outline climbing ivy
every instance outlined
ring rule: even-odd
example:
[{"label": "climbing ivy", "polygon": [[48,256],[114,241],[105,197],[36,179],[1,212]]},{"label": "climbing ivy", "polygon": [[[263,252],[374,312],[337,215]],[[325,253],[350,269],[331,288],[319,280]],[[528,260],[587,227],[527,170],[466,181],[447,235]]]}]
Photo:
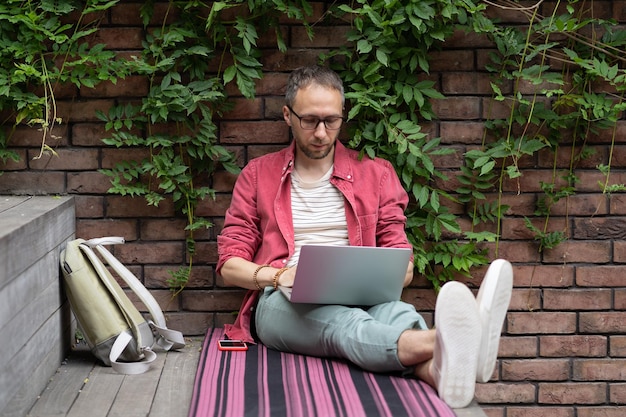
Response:
[{"label": "climbing ivy", "polygon": [[[62,85],[71,84],[77,87],[91,88],[103,81],[115,82],[125,75],[124,66],[115,60],[115,53],[106,50],[103,44],[89,45],[89,39],[98,29],[99,20],[95,17],[111,8],[118,1],[98,0],[79,1],[59,0],[24,1],[20,0],[4,0],[0,5],[0,110],[2,114],[0,134],[0,158],[4,163],[8,160],[19,161],[19,156],[11,147],[15,130],[20,125],[27,125],[41,131],[41,146],[37,159],[45,153],[54,153],[54,149],[49,144],[54,126],[64,122],[56,113],[56,89]],[[70,24],[65,17],[72,14],[76,22]]]},{"label": "climbing ivy", "polygon": [[[487,262],[486,243],[495,244],[496,254],[506,207],[501,201],[507,184],[516,184],[525,173],[519,161],[546,151],[555,154],[551,177],[542,182],[535,217],[543,220],[543,226],[526,217],[525,224],[538,242],[538,250],[552,249],[568,237],[568,230],[549,230],[552,208],[577,192],[577,165],[592,154],[586,142],[590,134],[613,130],[608,162],[597,167],[605,178],[598,186],[606,194],[624,191],[625,185],[612,182],[611,165],[617,126],[624,109],[626,32],[610,20],[597,19],[585,12],[586,3],[570,0],[522,7],[515,2],[487,2],[476,0],[361,0],[324,2],[329,11],[314,25],[306,24],[313,7],[305,0],[229,0],[205,3],[195,0],[161,2],[168,6],[162,23],[148,27],[154,16],[155,0],[144,1],[141,13],[147,32],[142,51],[130,59],[116,58],[102,45],[89,45],[84,39],[99,29],[97,15],[116,5],[119,1],[6,0],[0,7],[0,110],[9,115],[2,125],[28,124],[42,129],[42,151],[52,151],[46,143],[56,119],[54,86],[70,83],[83,89],[131,75],[145,77],[149,82],[148,94],[139,100],[123,101],[99,115],[111,134],[103,141],[110,146],[147,149],[146,159],[120,162],[115,168],[101,171],[111,178],[111,193],[143,197],[152,206],[170,198],[186,217],[188,264],[172,274],[169,284],[175,293],[186,286],[195,253],[194,232],[212,225],[196,213],[199,203],[214,196],[210,179],[217,168],[238,173],[234,155],[218,142],[216,122],[229,104],[226,87],[233,86],[246,98],[255,96],[255,82],[263,76],[259,37],[273,31],[278,50],[287,51],[280,20],[287,16],[292,24],[302,24],[313,38],[317,26],[340,18],[351,24],[344,46],[320,56],[320,62],[333,66],[345,80],[350,147],[360,150],[362,157],[380,156],[391,161],[412,200],[407,211],[407,231],[414,248],[416,269],[436,287]],[[491,42],[490,63],[483,70],[491,75],[492,102],[509,110],[507,118],[486,117],[482,146],[463,153],[464,162],[457,172],[437,170],[436,159],[454,151],[421,127],[436,120],[432,102],[446,99],[430,75],[430,56],[452,36],[464,32],[480,35]],[[505,26],[487,14],[487,8],[505,7],[529,23]],[[0,159],[18,159],[11,149],[11,129],[0,137]],[[556,156],[562,146],[568,147],[571,163],[565,170],[557,164]],[[453,192],[440,186],[453,181],[459,185]],[[65,23],[69,13],[79,17],[77,23]],[[450,206],[465,208],[465,214],[451,211]],[[469,227],[460,225],[464,216],[470,219]]]}]

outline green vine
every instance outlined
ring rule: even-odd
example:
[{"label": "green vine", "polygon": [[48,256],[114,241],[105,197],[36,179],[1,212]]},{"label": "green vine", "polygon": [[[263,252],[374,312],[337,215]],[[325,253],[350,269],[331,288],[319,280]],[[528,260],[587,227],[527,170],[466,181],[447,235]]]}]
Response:
[{"label": "green vine", "polygon": [[[57,115],[56,89],[63,85],[72,84],[78,87],[91,88],[103,81],[116,82],[118,78],[124,76],[123,68],[115,60],[115,53],[105,50],[102,44],[90,45],[88,41],[98,29],[99,20],[92,18],[111,8],[118,1],[92,0],[82,2],[45,0],[39,1],[5,0],[0,5],[0,107],[3,117],[0,123],[5,128],[0,130],[0,161],[19,161],[19,154],[10,148],[17,126],[24,125],[35,128],[42,132],[40,150],[36,158],[40,158],[45,153],[55,153],[54,145],[48,142],[55,138],[52,133],[54,126],[64,121]],[[76,23],[67,23],[63,18],[72,13],[78,18]]]}]

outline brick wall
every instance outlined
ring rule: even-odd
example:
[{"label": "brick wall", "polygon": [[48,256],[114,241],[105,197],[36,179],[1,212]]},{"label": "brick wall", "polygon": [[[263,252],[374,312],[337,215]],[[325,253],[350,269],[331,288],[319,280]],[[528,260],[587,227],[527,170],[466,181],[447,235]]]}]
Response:
[{"label": "brick wall", "polygon": [[[523,216],[532,216],[541,181],[551,174],[552,156],[543,152],[524,162],[521,180],[507,184],[503,202],[511,207],[504,218],[502,237],[497,254],[514,262],[515,288],[500,350],[500,360],[491,382],[477,386],[477,396],[489,417],[614,417],[626,415],[626,278],[624,272],[626,241],[626,196],[601,194],[596,183],[603,178],[594,166],[608,162],[609,134],[590,135],[588,142],[597,155],[579,166],[578,194],[557,206],[551,219],[553,226],[568,229],[571,240],[541,255],[523,223]],[[216,259],[216,238],[235,178],[219,171],[212,182],[218,197],[201,205],[198,214],[211,218],[216,227],[198,236],[198,253],[191,282],[182,294],[173,299],[165,283],[169,270],[176,270],[185,259],[183,219],[175,215],[171,201],[165,201],[157,208],[147,206],[142,199],[107,195],[108,179],[96,171],[125,158],[141,158],[145,152],[113,149],[103,146],[104,129],[95,116],[95,109],[105,110],[119,97],[141,97],[148,90],[144,80],[135,78],[78,92],[71,87],[57,92],[59,112],[65,123],[54,130],[55,138],[49,141],[60,156],[33,160],[39,149],[39,132],[20,128],[14,145],[23,160],[0,167],[0,194],[70,194],[76,197],[77,236],[87,238],[109,235],[125,236],[127,243],[114,249],[115,254],[143,280],[163,306],[170,326],[191,335],[202,334],[207,328],[232,321],[243,294],[240,290],[225,287],[214,271]],[[310,43],[302,27],[284,24],[289,50],[284,55],[273,48],[271,39],[262,40],[267,47],[263,59],[265,77],[258,82],[258,97],[248,101],[233,94],[234,108],[220,123],[220,142],[236,152],[242,165],[249,159],[282,147],[289,142],[288,130],[280,118],[283,89],[290,69],[315,62],[319,52],[341,44],[346,27],[316,25],[316,39]],[[439,51],[431,53],[431,77],[448,99],[433,103],[439,119],[423,127],[460,154],[439,159],[440,169],[456,171],[462,152],[482,143],[482,120],[489,106],[490,90],[484,68],[490,45],[483,39],[460,32]],[[143,31],[137,12],[140,3],[124,1],[104,17],[98,40],[127,55],[140,48]],[[403,295],[431,320],[436,296],[425,281],[419,278]],[[626,120],[620,120],[612,163],[612,175],[616,183],[626,183]],[[597,13],[626,22],[626,1],[595,1]],[[484,271],[475,271],[475,279],[466,282],[476,290]],[[565,149],[557,158],[562,167],[567,167],[569,159]],[[316,3],[314,21],[320,17],[325,5]],[[454,192],[454,180],[445,185]]]}]

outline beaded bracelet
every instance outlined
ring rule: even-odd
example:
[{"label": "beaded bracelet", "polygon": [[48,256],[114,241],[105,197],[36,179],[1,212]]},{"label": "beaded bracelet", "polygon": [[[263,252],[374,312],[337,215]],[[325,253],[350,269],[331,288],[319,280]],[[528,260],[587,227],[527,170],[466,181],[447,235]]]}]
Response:
[{"label": "beaded bracelet", "polygon": [[259,272],[262,268],[268,267],[271,265],[266,264],[258,266],[254,272],[253,277],[253,281],[256,286],[259,290],[262,290],[262,288],[259,284],[257,278],[257,276]]},{"label": "beaded bracelet", "polygon": [[284,267],[282,268],[280,268],[275,274],[273,278],[273,288],[276,289],[277,289],[278,285],[278,280],[281,274],[290,268]]}]

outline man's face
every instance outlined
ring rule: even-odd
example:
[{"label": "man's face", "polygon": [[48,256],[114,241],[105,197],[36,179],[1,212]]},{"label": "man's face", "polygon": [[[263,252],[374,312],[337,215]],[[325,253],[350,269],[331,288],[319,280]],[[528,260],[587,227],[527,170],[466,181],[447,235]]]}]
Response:
[{"label": "man's face", "polygon": [[305,120],[315,118],[319,120],[329,120],[342,117],[342,98],[339,91],[320,86],[316,84],[312,84],[298,91],[293,104],[291,108],[293,112],[285,105],[283,109],[284,118],[287,124],[291,126],[296,146],[296,156],[302,157],[314,160],[321,160],[327,158],[333,159],[334,153],[334,145],[341,129],[332,130],[327,128],[324,122],[320,122],[314,129],[302,129],[300,118]]}]

